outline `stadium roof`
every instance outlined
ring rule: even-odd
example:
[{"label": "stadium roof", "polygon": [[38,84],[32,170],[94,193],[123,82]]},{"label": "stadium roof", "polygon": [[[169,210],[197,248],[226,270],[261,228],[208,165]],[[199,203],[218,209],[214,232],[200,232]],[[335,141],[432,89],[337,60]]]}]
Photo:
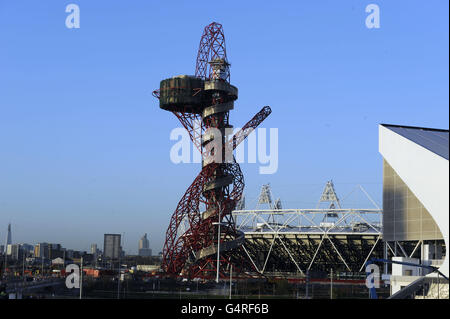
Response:
[{"label": "stadium roof", "polygon": [[405,126],[386,124],[381,124],[381,125],[406,138],[417,144],[442,157],[448,160],[449,158],[449,130],[438,129],[419,127]]}]

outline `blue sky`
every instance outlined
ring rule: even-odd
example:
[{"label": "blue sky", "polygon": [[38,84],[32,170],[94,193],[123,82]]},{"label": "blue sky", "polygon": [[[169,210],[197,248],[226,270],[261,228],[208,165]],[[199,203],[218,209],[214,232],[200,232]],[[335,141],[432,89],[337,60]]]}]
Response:
[{"label": "blue sky", "polygon": [[[262,183],[270,183],[275,196],[280,196],[285,207],[306,208],[315,206],[326,181],[332,178],[339,196],[344,197],[360,183],[381,206],[382,159],[378,152],[378,123],[389,123],[449,129],[449,85],[448,0],[421,1],[280,1],[268,3],[257,1],[120,1],[24,1],[0,0],[0,242],[4,241],[8,221],[13,223],[13,242],[57,242],[68,248],[88,250],[91,242],[102,246],[104,233],[123,233],[126,252],[136,252],[139,237],[148,232],[151,246],[156,253],[161,250],[167,225],[179,199],[200,170],[200,164],[172,164],[168,154],[174,142],[169,140],[170,131],[179,125],[173,115],[159,109],[157,100],[150,95],[162,79],[179,74],[193,74],[198,46],[204,26],[213,21],[222,23],[225,31],[232,83],[239,87],[239,97],[231,114],[231,124],[240,127],[264,105],[271,105],[273,112],[261,127],[279,129],[279,168],[275,175],[260,175],[256,164],[241,164],[245,176],[247,203],[255,199]],[[78,4],[81,12],[81,29],[67,29],[65,8],[68,3]],[[380,6],[381,29],[367,29],[365,8],[370,2]],[[354,207],[369,207],[370,203],[362,196],[350,196],[344,204]]]}]

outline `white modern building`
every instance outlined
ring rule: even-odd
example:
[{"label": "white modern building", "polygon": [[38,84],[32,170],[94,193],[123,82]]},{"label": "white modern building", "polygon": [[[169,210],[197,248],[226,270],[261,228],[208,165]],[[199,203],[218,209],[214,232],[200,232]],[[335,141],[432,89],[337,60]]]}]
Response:
[{"label": "white modern building", "polygon": [[[448,248],[449,243],[449,131],[445,130],[382,124],[379,127],[379,151],[383,158],[383,238],[396,261],[435,266],[448,278],[449,272]],[[392,267],[392,275],[390,279],[392,294],[415,283],[416,287],[425,275],[429,277],[438,275],[422,268],[397,265]],[[413,247],[408,252],[405,246]]]}]

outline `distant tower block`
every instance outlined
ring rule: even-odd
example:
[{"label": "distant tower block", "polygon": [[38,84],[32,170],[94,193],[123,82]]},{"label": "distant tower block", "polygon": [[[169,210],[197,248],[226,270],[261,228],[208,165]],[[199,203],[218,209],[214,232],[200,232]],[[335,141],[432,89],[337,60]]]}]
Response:
[{"label": "distant tower block", "polygon": [[147,237],[147,233],[145,233],[145,234],[139,241],[139,245],[138,254],[139,256],[148,257],[152,255],[152,251],[150,248],[149,241]]},{"label": "distant tower block", "polygon": [[115,260],[121,257],[122,252],[121,243],[121,235],[119,234],[104,234],[104,247],[103,251],[104,257],[113,260]]},{"label": "distant tower block", "polygon": [[231,138],[227,135],[233,126],[229,122],[229,112],[234,109],[234,103],[238,96],[238,89],[230,83],[230,64],[227,58],[224,32],[221,24],[214,22],[205,27],[200,43],[197,58],[195,76],[179,75],[161,81],[159,90],[154,90],[153,95],[158,98],[160,108],[171,112],[177,117],[188,132],[192,141],[202,155],[202,170],[181,199],[172,217],[166,233],[166,239],[163,250],[162,267],[166,273],[173,275],[183,274],[192,277],[212,278],[216,276],[225,277],[228,269],[233,265],[233,271],[238,273],[244,259],[239,252],[245,235],[236,228],[232,213],[241,199],[244,186],[243,175],[233,156],[229,156],[238,145],[271,113],[270,107],[266,106],[258,113],[238,132]]},{"label": "distant tower block", "polygon": [[11,245],[12,243],[11,225],[9,222],[8,226],[6,239],[5,248],[4,247],[5,251],[4,250],[5,254],[7,253],[8,245]]}]

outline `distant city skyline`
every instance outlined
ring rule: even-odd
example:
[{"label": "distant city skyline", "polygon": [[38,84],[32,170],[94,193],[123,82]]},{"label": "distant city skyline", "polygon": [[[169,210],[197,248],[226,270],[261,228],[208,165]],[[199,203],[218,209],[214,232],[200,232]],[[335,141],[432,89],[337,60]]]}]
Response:
[{"label": "distant city skyline", "polygon": [[[8,248],[8,245],[14,244],[27,245],[31,245],[35,246],[44,243],[50,244],[55,243],[61,244],[62,248],[69,249],[79,251],[84,251],[88,253],[92,253],[93,246],[98,250],[98,246],[103,247],[104,243],[104,239],[101,243],[90,243],[88,248],[72,247],[66,245],[61,241],[20,241],[16,241],[12,240],[11,232],[13,227],[12,223],[8,223],[6,240],[2,243],[0,243],[0,247],[4,248],[5,253]],[[134,249],[136,250],[130,249],[123,249],[126,254],[134,255],[138,255],[138,248]],[[144,248],[151,249],[148,239]],[[143,237],[140,237],[139,241],[135,242],[139,245]],[[123,237],[121,233],[122,238],[120,239],[123,241]],[[0,236],[2,233],[0,229]],[[106,234],[102,234],[103,237]],[[147,236],[147,233],[144,234]]]},{"label": "distant city skyline", "polygon": [[279,144],[278,171],[271,175],[259,175],[259,164],[242,163],[247,208],[254,207],[262,185],[270,183],[275,198],[280,198],[283,208],[315,208],[327,181],[332,180],[343,207],[374,208],[364,196],[352,192],[360,183],[381,208],[382,202],[382,158],[378,150],[378,124],[385,123],[449,129],[449,64],[448,1],[377,1],[380,11],[380,29],[368,29],[366,23],[368,2],[356,0],[342,1],[228,1],[226,5],[207,1],[179,2],[77,0],[81,22],[80,29],[67,29],[65,4],[57,1],[0,1],[0,70],[0,246],[5,244],[7,225],[12,222],[12,243],[58,243],[70,249],[88,251],[92,242],[102,249],[104,233],[122,234],[122,246],[127,253],[137,254],[139,238],[145,233],[149,234],[154,256],[162,250],[169,221],[180,199],[200,170],[201,164],[174,164],[170,159],[170,150],[176,141],[170,141],[170,132],[181,125],[177,119],[161,109],[151,92],[159,87],[161,79],[181,74],[194,74],[199,41],[204,27],[215,20],[223,25],[231,71],[231,83],[240,89],[231,118],[234,127],[241,126],[265,105],[270,105],[272,113],[260,127],[278,128]]}]

